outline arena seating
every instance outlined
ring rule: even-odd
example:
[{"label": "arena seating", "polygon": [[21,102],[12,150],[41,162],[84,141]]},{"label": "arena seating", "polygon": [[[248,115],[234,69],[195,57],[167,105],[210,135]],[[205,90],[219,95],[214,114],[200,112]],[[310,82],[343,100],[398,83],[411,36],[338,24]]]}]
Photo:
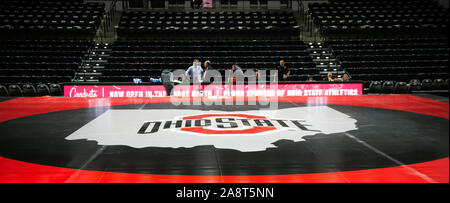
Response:
[{"label": "arena seating", "polygon": [[195,58],[211,61],[213,69],[220,71],[222,75],[234,65],[253,70],[268,70],[277,68],[282,58],[291,71],[290,81],[306,81],[311,75],[315,81],[322,81],[326,72],[349,73],[352,80],[363,80],[366,88],[377,93],[404,93],[412,91],[448,90],[448,38],[441,35],[448,34],[447,28],[449,20],[448,12],[434,0],[331,0],[327,3],[309,3],[309,12],[325,40],[305,43],[299,40],[301,31],[294,13],[286,11],[220,11],[210,10],[182,11],[152,10],[144,11],[124,10],[117,28],[117,38],[107,46],[92,47],[96,32],[105,14],[105,4],[75,0],[71,1],[55,0],[7,0],[0,3],[0,95],[15,95],[30,96],[57,95],[61,93],[61,83],[74,81],[87,82],[132,82],[136,77],[147,83],[151,78],[159,78],[163,69],[187,69]]},{"label": "arena seating", "polygon": [[16,0],[7,0],[0,3],[0,37],[4,39],[92,39],[95,35],[97,29],[105,12],[105,7],[104,3],[84,3],[81,1],[57,1],[53,0],[49,1],[45,0],[36,1]]},{"label": "arena seating", "polygon": [[140,78],[144,81],[148,82],[150,77],[159,78],[163,69],[181,69],[186,70],[192,63],[193,59],[198,58],[202,61],[211,60],[213,69],[218,70],[224,75],[225,70],[231,69],[232,65],[238,65],[244,69],[263,70],[273,69],[279,66],[279,60],[284,59],[288,67],[292,69],[293,80],[306,80],[308,75],[314,75],[320,71],[315,68],[315,64],[307,49],[307,45],[300,41],[235,41],[231,42],[227,41],[155,41],[151,42],[133,41],[120,41],[111,45],[112,52],[105,67],[100,78],[100,82],[111,82],[116,81],[127,82],[131,82],[133,78]]},{"label": "arena seating", "polygon": [[292,13],[282,12],[250,12],[248,11],[236,12],[169,12],[165,11],[145,12],[132,11],[130,12],[124,12],[117,30],[119,39],[298,39],[300,32],[296,19]]},{"label": "arena seating", "polygon": [[403,37],[409,35],[419,35],[423,34],[430,35],[447,35],[448,31],[449,15],[448,10],[441,6],[437,1],[431,0],[400,0],[396,1],[382,0],[332,0],[328,3],[313,3],[309,4],[309,11],[316,25],[320,30],[321,34],[329,39],[332,38],[346,37],[350,36],[353,38],[360,36],[366,38],[372,36],[378,37],[385,36],[398,36]]},{"label": "arena seating", "polygon": [[[341,67],[351,74],[353,79],[367,81],[367,86],[372,81],[387,81],[408,82],[414,79],[422,80],[428,80],[425,90],[438,89],[445,89],[445,79],[449,78],[448,69],[449,56],[448,39],[437,39],[428,38],[426,39],[368,39],[346,40],[330,40],[325,43],[331,47],[334,54],[341,63]],[[433,85],[432,80],[441,79]],[[419,83],[423,86],[423,82]]]},{"label": "arena seating", "polygon": [[[7,86],[14,84],[20,87],[27,84],[35,85],[40,83],[57,83],[70,82],[74,78],[76,69],[81,65],[82,59],[92,45],[92,41],[88,40],[9,40],[5,41],[0,41],[0,84]],[[36,85],[34,89],[39,89]]]}]

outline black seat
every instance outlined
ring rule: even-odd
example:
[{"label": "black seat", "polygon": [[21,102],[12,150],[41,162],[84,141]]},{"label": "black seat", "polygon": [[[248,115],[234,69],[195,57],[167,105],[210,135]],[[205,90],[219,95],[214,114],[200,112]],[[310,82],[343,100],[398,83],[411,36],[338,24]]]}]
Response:
[{"label": "black seat", "polygon": [[369,86],[369,93],[381,93],[382,91],[382,83],[378,81],[372,81],[370,85]]},{"label": "black seat", "polygon": [[50,91],[49,87],[45,84],[38,84],[37,87],[37,91],[36,89],[37,95],[38,96],[45,96],[50,95]]},{"label": "black seat", "polygon": [[50,88],[49,86],[50,91],[50,95],[53,96],[61,96],[62,94],[62,89],[60,85],[58,84],[50,84]]},{"label": "black seat", "polygon": [[9,96],[8,90],[4,85],[0,85],[0,97],[5,97]]},{"label": "black seat", "polygon": [[382,86],[382,92],[385,93],[393,93],[395,89],[394,82],[392,81],[385,81]]},{"label": "black seat", "polygon": [[412,79],[414,80],[411,80],[409,84],[410,90],[411,91],[421,91],[421,89],[422,89],[420,80],[416,79]]},{"label": "black seat", "polygon": [[32,97],[36,96],[36,91],[35,87],[29,84],[27,84],[23,86],[23,96]]},{"label": "black seat", "polygon": [[20,86],[16,85],[10,85],[8,88],[9,96],[15,97],[19,97],[23,96],[23,92],[21,87],[20,89]]},{"label": "black seat", "polygon": [[422,85],[421,83],[422,90],[432,90],[433,88],[433,83],[431,79],[425,79],[423,80],[422,81]]},{"label": "black seat", "polygon": [[395,85],[395,93],[402,94],[410,93],[409,92],[409,88],[406,82],[397,82]]},{"label": "black seat", "polygon": [[445,83],[446,82],[442,79],[435,79],[432,84],[432,89],[435,90],[443,90],[447,89]]}]

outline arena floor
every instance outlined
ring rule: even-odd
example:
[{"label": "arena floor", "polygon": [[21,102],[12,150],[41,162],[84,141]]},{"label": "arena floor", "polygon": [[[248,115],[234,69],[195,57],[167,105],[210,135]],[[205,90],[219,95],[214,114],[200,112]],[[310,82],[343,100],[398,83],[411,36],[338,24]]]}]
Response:
[{"label": "arena floor", "polygon": [[188,104],[174,105],[168,97],[145,99],[86,99],[51,97],[19,98],[3,99],[0,103],[0,182],[144,182],[167,183],[310,183],[323,182],[346,183],[449,182],[449,102],[412,95],[364,95],[359,96],[325,97],[278,97],[275,110],[259,104],[235,105],[198,105]]}]

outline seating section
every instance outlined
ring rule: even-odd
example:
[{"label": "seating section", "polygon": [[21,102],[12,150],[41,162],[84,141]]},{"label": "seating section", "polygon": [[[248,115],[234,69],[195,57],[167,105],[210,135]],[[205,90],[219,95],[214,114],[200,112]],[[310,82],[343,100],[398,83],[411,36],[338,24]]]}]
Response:
[{"label": "seating section", "polygon": [[315,24],[320,30],[321,34],[328,38],[336,38],[350,36],[354,38],[358,36],[366,37],[373,36],[379,37],[386,36],[427,35],[433,35],[437,34],[448,35],[449,12],[435,0],[398,0],[394,1],[386,0],[330,0],[330,2],[324,3],[309,3],[309,13],[311,14]]},{"label": "seating section", "polygon": [[331,40],[326,42],[331,48],[334,54],[341,63],[341,67],[351,74],[353,79],[367,81],[367,86],[373,81],[380,81],[409,82],[414,79],[418,79],[420,81],[442,79],[442,82],[449,78],[448,66],[449,64],[449,54],[448,39],[430,39],[375,39],[339,40]]},{"label": "seating section", "polygon": [[172,12],[164,11],[146,12],[131,11],[123,13],[117,32],[120,39],[196,39],[298,39],[300,32],[296,19],[292,13],[278,11],[270,12],[251,12],[247,11],[235,12],[230,11],[224,12]]},{"label": "seating section", "polygon": [[159,78],[163,69],[181,69],[186,70],[192,63],[195,58],[199,59],[203,62],[207,60],[211,60],[213,69],[220,71],[224,78],[225,70],[230,70],[233,65],[238,65],[243,69],[264,70],[273,69],[279,66],[279,60],[284,59],[288,67],[292,69],[293,80],[306,80],[308,75],[318,74],[320,70],[317,70],[307,49],[307,45],[299,41],[235,41],[231,42],[227,41],[156,41],[152,42],[130,41],[115,42],[111,47],[112,51],[100,78],[100,82],[132,82],[134,78],[141,78],[143,82],[148,82],[150,77]]},{"label": "seating section", "polygon": [[53,0],[49,1],[45,0],[34,1],[20,0],[8,0],[0,2],[0,37],[4,39],[90,39],[95,36],[97,28],[98,28],[105,12],[105,7],[104,3],[83,3],[83,1],[57,1]]},{"label": "seating section", "polygon": [[20,86],[27,84],[35,85],[41,83],[56,83],[71,82],[75,76],[75,72],[81,64],[84,57],[92,45],[92,41],[88,40],[8,40],[6,41],[0,41],[0,83],[7,87],[12,84],[17,84]]}]

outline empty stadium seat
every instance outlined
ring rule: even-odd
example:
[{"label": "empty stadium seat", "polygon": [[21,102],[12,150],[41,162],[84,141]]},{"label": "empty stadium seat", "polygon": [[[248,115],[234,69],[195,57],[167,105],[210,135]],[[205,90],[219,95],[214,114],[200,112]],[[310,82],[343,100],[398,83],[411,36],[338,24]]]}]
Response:
[{"label": "empty stadium seat", "polygon": [[414,80],[411,80],[409,84],[410,88],[410,91],[421,91],[422,89],[420,80],[416,79],[412,79]]},{"label": "empty stadium seat", "polygon": [[[433,80],[448,77],[448,64],[449,56],[448,39],[444,38],[424,37],[419,38],[401,38],[355,39],[350,39],[328,40],[326,44],[331,47],[342,68],[351,74],[353,78],[368,81],[372,81],[377,80],[386,81],[390,80],[395,81],[410,81],[413,79],[429,79]],[[432,90],[433,86],[430,87],[426,86],[424,90]],[[413,91],[415,91],[416,86],[413,86]]]},{"label": "empty stadium seat", "polygon": [[0,40],[0,83],[4,84],[15,83],[29,83],[33,85],[40,83],[53,83],[70,82],[75,75],[75,72],[81,64],[83,58],[93,43],[91,40]]},{"label": "empty stadium seat", "polygon": [[27,85],[23,85],[23,96],[29,97],[33,97],[36,96],[36,90],[34,86],[29,84],[25,84]]},{"label": "empty stadium seat", "polygon": [[15,97],[19,97],[23,96],[23,92],[21,87],[17,85],[10,85],[8,88],[9,96]]},{"label": "empty stadium seat", "polygon": [[36,90],[37,88],[36,92],[37,90],[37,96],[45,96],[50,95],[50,91],[49,87],[45,84],[38,84]]},{"label": "empty stadium seat", "polygon": [[53,96],[61,96],[62,94],[62,89],[60,85],[58,84],[50,84],[50,88],[49,86],[50,91],[50,95]]},{"label": "empty stadium seat", "polygon": [[339,38],[349,36],[355,36],[365,38],[373,36],[397,36],[432,35],[445,35],[449,32],[447,30],[449,19],[448,10],[441,6],[435,1],[428,0],[424,1],[418,0],[386,1],[347,0],[346,0],[344,1],[333,1],[318,3],[311,3],[308,5],[309,13],[312,17],[314,22],[319,29],[322,35],[328,38]]},{"label": "empty stadium seat", "polygon": [[9,96],[8,90],[4,85],[0,85],[0,97],[4,97]]},{"label": "empty stadium seat", "polygon": [[393,93],[395,90],[395,86],[393,81],[385,81],[382,85],[382,92],[385,93]]},{"label": "empty stadium seat", "polygon": [[0,38],[14,39],[90,39],[95,36],[95,31],[98,28],[105,13],[105,3],[100,3],[88,2],[88,3],[73,1],[32,1],[11,0],[2,2],[0,9]]},{"label": "empty stadium seat", "polygon": [[381,93],[382,91],[382,83],[378,81],[372,81],[370,85],[369,86],[369,93]]},{"label": "empty stadium seat", "polygon": [[293,14],[286,12],[233,12],[227,12],[222,14],[218,14],[209,12],[181,12],[153,11],[149,12],[131,11],[125,11],[122,16],[117,30],[119,39],[223,39],[227,38],[236,39],[260,39],[264,38],[269,39],[284,39],[299,38],[300,29]]},{"label": "empty stadium seat", "polygon": [[405,82],[397,82],[395,85],[395,93],[402,94],[410,93],[409,92],[409,88],[407,83]]},{"label": "empty stadium seat", "polygon": [[432,90],[433,88],[433,81],[430,79],[424,79],[423,81],[422,79],[421,86],[422,90]]},{"label": "empty stadium seat", "polygon": [[435,90],[444,90],[446,89],[445,82],[443,79],[435,79],[432,83],[432,89]]},{"label": "empty stadium seat", "polygon": [[102,74],[99,78],[99,82],[130,82],[137,76],[144,81],[148,81],[151,77],[155,78],[159,77],[163,69],[186,69],[191,65],[194,58],[198,58],[202,61],[211,60],[213,69],[223,73],[227,70],[231,69],[231,65],[238,65],[245,70],[247,69],[260,70],[266,69],[268,70],[278,68],[280,59],[284,59],[287,65],[291,70],[292,79],[298,78],[306,80],[308,74],[318,74],[321,70],[316,68],[315,63],[307,50],[308,46],[301,41],[287,40],[242,40],[232,41],[216,40],[200,41],[196,40],[170,41],[165,40],[151,41],[126,41],[122,40],[110,45],[111,52]]}]

